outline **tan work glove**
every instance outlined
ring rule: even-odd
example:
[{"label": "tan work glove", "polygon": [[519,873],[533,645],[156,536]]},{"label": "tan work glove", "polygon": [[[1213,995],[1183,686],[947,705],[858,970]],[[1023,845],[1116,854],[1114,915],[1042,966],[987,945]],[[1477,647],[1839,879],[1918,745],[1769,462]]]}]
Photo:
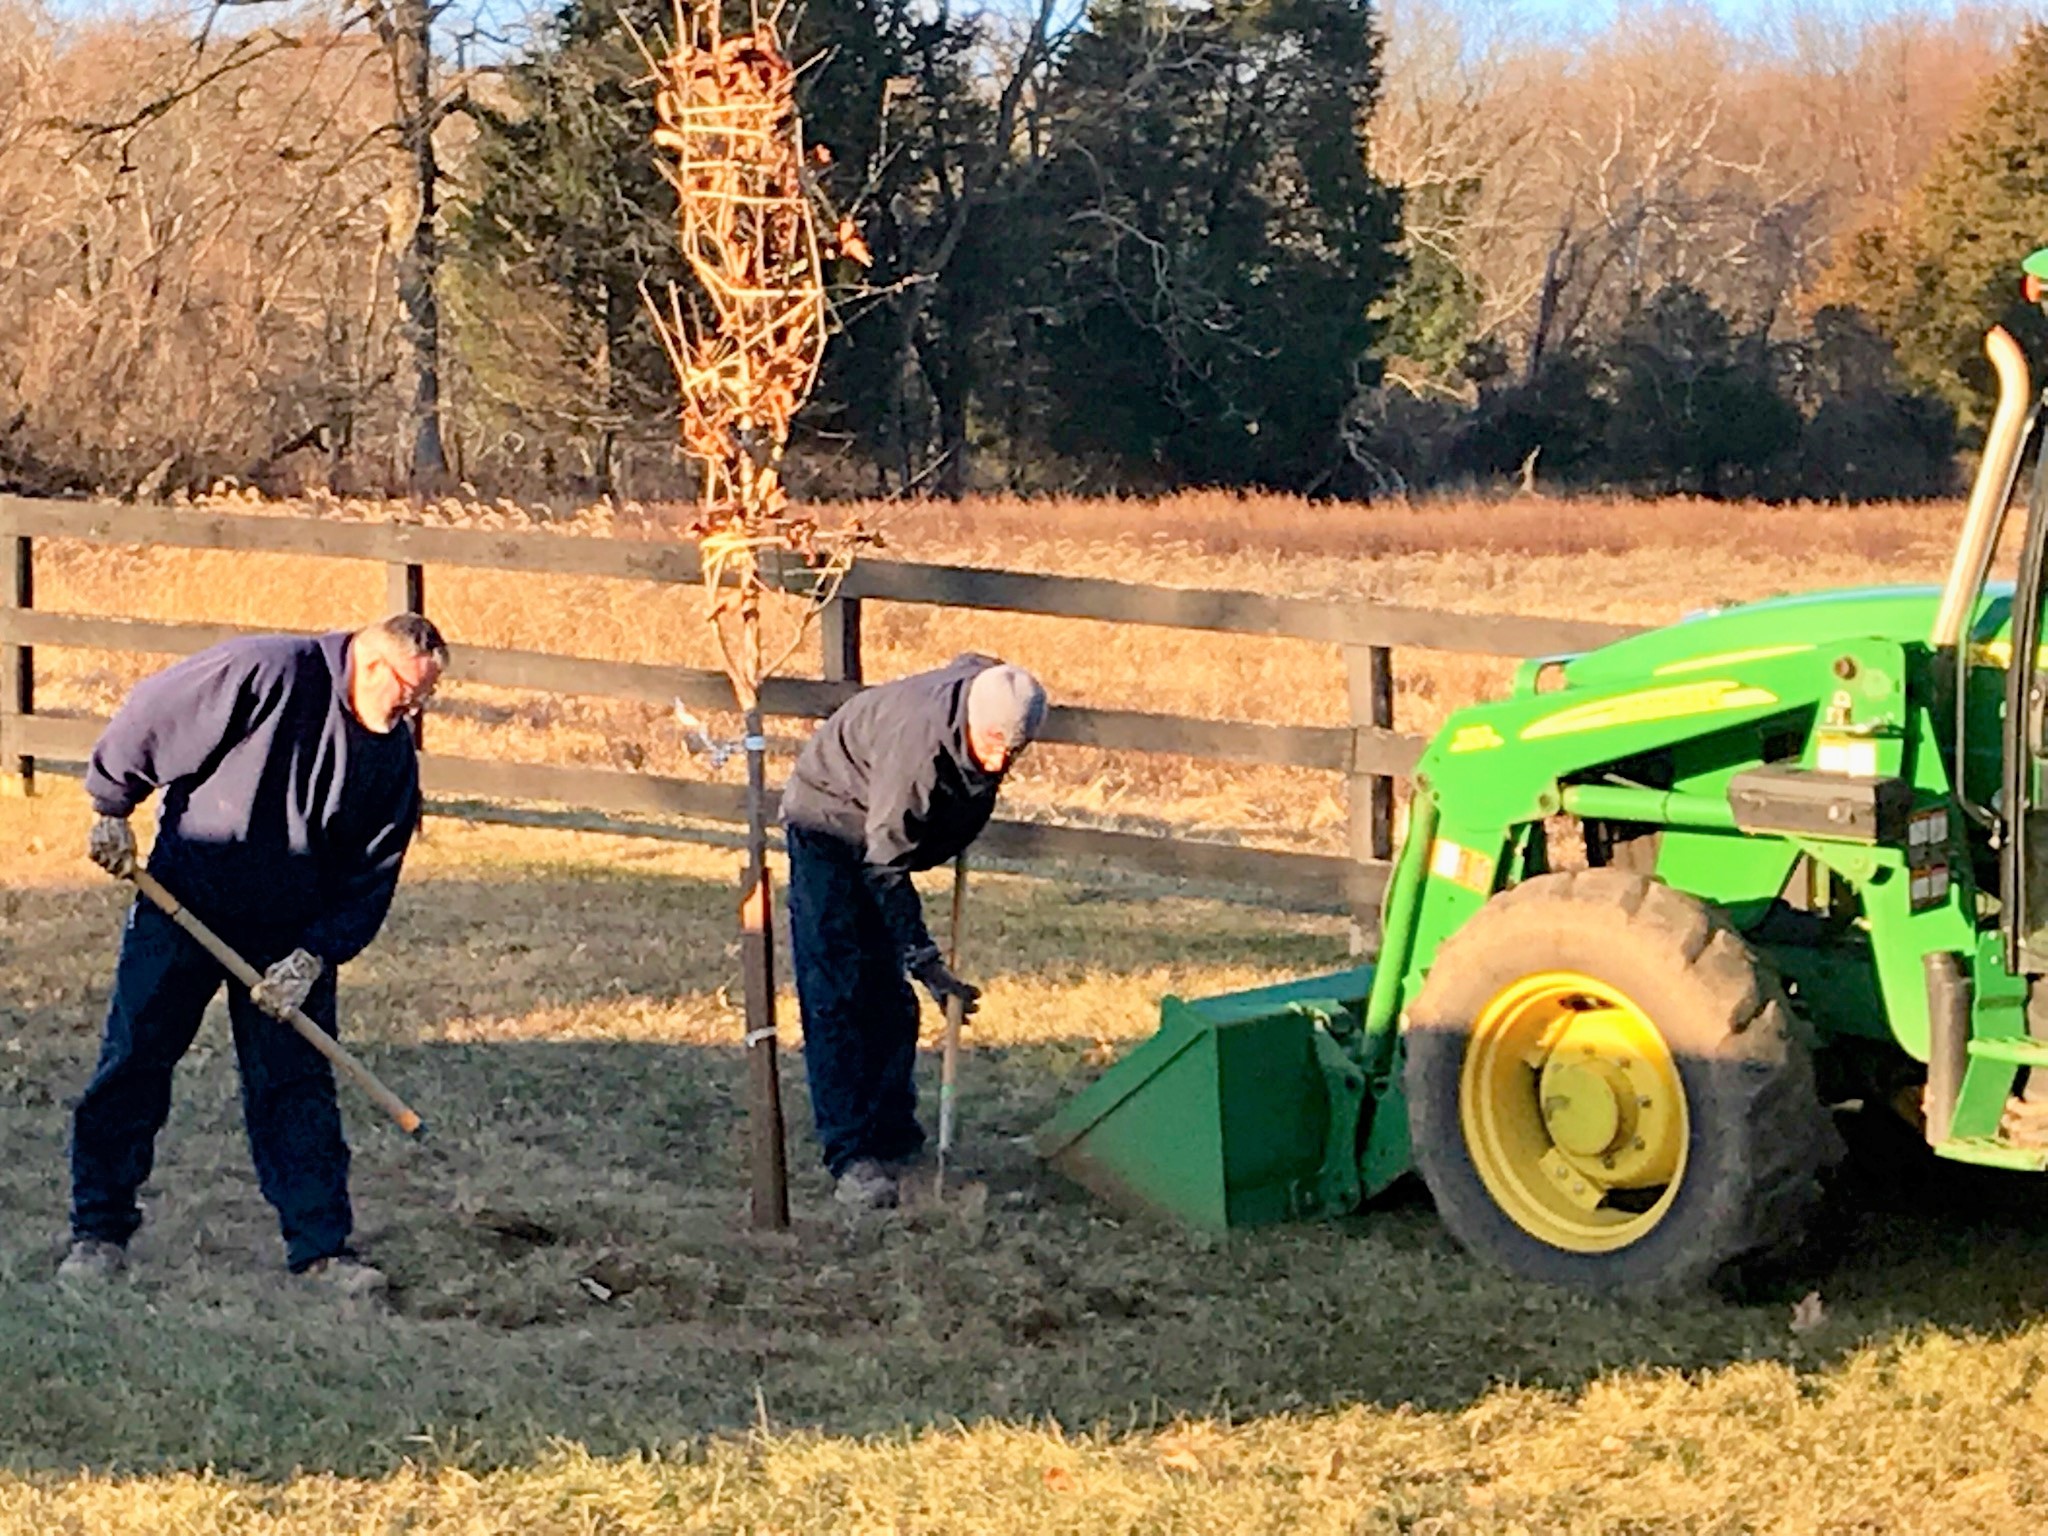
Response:
[{"label": "tan work glove", "polygon": [[324,970],[324,961],[301,947],[269,967],[250,991],[251,998],[263,1011],[280,1020],[286,1020],[291,1011],[302,1008],[312,988]]},{"label": "tan work glove", "polygon": [[87,853],[91,861],[116,878],[128,878],[136,868],[136,842],[129,821],[123,817],[100,814],[89,831]]}]

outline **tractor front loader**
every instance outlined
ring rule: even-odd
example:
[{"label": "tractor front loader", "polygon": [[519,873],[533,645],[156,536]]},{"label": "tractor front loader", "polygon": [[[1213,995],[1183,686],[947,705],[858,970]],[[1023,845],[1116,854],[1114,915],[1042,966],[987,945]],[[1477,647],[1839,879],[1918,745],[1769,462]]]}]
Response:
[{"label": "tractor front loader", "polygon": [[[2042,645],[2048,470],[2037,464],[2016,583],[1986,579],[2039,411],[2024,354],[2002,328],[1986,339],[2000,395],[1946,585],[1816,593],[1700,615],[1581,655],[1524,663],[1509,697],[1454,714],[1419,761],[1404,842],[1384,899],[1381,950],[1374,966],[1228,997],[1164,1003],[1161,1030],[1067,1105],[1039,1134],[1042,1155],[1105,1198],[1215,1228],[1344,1213],[1417,1171],[1456,1239],[1515,1274],[1602,1291],[1681,1288],[1798,1245],[1839,1149],[1830,1102],[1897,1106],[1941,1157],[2019,1170],[2048,1171],[2048,958],[2048,658]],[[2025,263],[2030,298],[2048,291],[2047,250]]]}]

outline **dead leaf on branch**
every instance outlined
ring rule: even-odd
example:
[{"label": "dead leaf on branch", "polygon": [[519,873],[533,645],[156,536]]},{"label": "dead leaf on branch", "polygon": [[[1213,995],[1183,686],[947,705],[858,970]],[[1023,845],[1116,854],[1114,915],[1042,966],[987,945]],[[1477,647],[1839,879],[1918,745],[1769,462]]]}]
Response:
[{"label": "dead leaf on branch", "polygon": [[836,232],[836,239],[841,254],[865,268],[871,267],[873,262],[871,253],[853,220],[843,216]]},{"label": "dead leaf on branch", "polygon": [[[663,174],[676,192],[678,246],[697,284],[688,302],[672,287],[665,313],[649,298],[658,334],[678,383],[681,445],[703,470],[694,533],[701,543],[711,625],[743,709],[753,707],[761,681],[786,660],[761,634],[762,594],[776,587],[802,595],[811,614],[830,599],[856,551],[873,541],[859,521],[828,532],[791,508],[780,470],[792,420],[816,381],[827,329],[820,245],[805,163],[830,164],[822,145],[806,153],[792,89],[795,72],[784,55],[774,19],[754,16],[748,29],[727,33],[720,0],[677,0],[674,47],[664,59],[648,61],[656,76],[654,145],[664,153]],[[786,549],[816,574],[797,585],[763,568],[763,556]],[[865,264],[871,257],[852,219],[839,219],[834,236],[838,252]]]}]

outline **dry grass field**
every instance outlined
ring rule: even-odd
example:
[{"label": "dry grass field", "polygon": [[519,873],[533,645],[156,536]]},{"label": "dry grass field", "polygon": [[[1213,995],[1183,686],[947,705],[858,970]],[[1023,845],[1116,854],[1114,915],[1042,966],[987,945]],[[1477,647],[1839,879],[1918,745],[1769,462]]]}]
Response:
[{"label": "dry grass field", "polygon": [[[1647,625],[1716,604],[1816,586],[1941,578],[1960,513],[1958,506],[1776,507],[1698,502],[1535,501],[1372,508],[1207,493],[1158,502],[1014,501],[850,508],[884,530],[894,557],[1289,594],[1363,597],[1455,612],[1551,614]],[[873,603],[863,624],[868,676],[881,679],[980,648],[1033,666],[1063,702],[1275,723],[1343,724],[1344,670],[1336,648],[1292,641]],[[1224,840],[1325,852],[1343,851],[1344,793],[1338,776],[1053,746],[1036,750],[1010,792],[1011,809],[1118,827],[1177,830]],[[384,570],[359,562],[52,544],[38,547],[37,604],[48,609],[306,628],[346,626],[384,603]],[[454,641],[654,663],[716,665],[699,592],[603,580],[430,569],[428,605]],[[702,774],[664,711],[650,706],[468,687],[446,689],[432,744],[449,753]],[[1396,651],[1396,727],[1428,733],[1459,703],[1505,686],[1512,664],[1492,657]],[[46,651],[39,685],[44,709],[104,715],[156,658]],[[539,524],[569,536],[667,537],[662,510],[571,513]],[[528,514],[450,504],[426,515],[473,526],[535,526]],[[382,518],[386,506],[315,501],[259,508]],[[817,647],[809,644],[788,670],[815,675]],[[780,722],[782,745],[798,744],[802,722]],[[229,495],[225,509],[259,510]]]},{"label": "dry grass field", "polygon": [[[1172,894],[1137,902],[1061,877],[977,877],[967,967],[991,986],[967,1059],[963,1163],[946,1196],[866,1224],[840,1218],[812,1161],[799,1060],[787,1055],[797,1225],[785,1238],[744,1229],[730,852],[434,821],[380,942],[344,976],[344,1033],[429,1116],[446,1173],[349,1100],[362,1237],[399,1286],[388,1313],[340,1314],[286,1284],[242,1143],[223,1020],[213,1021],[182,1072],[130,1284],[80,1299],[49,1282],[62,1239],[64,1107],[89,1070],[122,901],[79,855],[89,812],[74,786],[56,779],[34,800],[0,800],[0,1531],[260,1533],[1047,1532],[1999,1533],[2035,1528],[2048,1495],[2048,1191],[2016,1178],[1928,1170],[1846,1189],[1807,1272],[1766,1295],[1604,1304],[1511,1283],[1463,1257],[1413,1190],[1345,1223],[1208,1238],[1119,1219],[1038,1167],[1020,1140],[1118,1048],[1149,1031],[1159,995],[1233,988],[1345,964],[1343,924]],[[1658,621],[1718,600],[1824,584],[1939,578],[1955,508],[1796,509],[1556,504],[1364,512],[1207,497],[1170,503],[887,509],[897,554],[1189,584],[1369,594],[1416,605]],[[878,678],[974,644],[1025,660],[1073,700],[1267,719],[1338,719],[1341,674],[1318,647],[896,609],[870,625]],[[54,547],[40,557],[38,599],[51,607],[295,626],[351,622],[382,599],[381,570]],[[1340,791],[1317,777],[1194,772],[1073,752],[1038,757],[1021,791],[1039,804],[1318,846]],[[654,660],[703,659],[690,595],[429,570],[429,603],[461,640]],[[631,739],[649,767],[685,765],[669,726],[582,701],[462,692],[429,725],[436,747],[606,763]],[[1400,724],[1420,730],[1498,674],[1491,663],[1402,654]],[[43,654],[44,702],[98,714],[138,675],[133,658]],[[546,1238],[501,1238],[467,1218],[484,1206],[527,1215]]]}]

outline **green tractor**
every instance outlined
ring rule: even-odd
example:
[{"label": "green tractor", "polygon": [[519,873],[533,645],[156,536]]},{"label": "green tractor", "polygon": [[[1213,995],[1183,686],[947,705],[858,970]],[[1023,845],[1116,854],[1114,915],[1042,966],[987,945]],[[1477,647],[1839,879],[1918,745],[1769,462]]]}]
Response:
[{"label": "green tractor", "polygon": [[[2022,351],[2002,328],[1986,338],[2000,397],[1946,585],[1818,593],[1708,613],[1580,655],[1524,663],[1509,697],[1454,714],[1419,761],[1404,844],[1385,895],[1377,965],[1227,997],[1163,1003],[1161,1029],[1067,1105],[1038,1135],[1040,1154],[1105,1199],[1214,1228],[1347,1213],[1417,1171],[1457,1240],[1515,1274],[1596,1291],[1670,1290],[1797,1247],[1841,1148],[1830,1103],[1895,1107],[1940,1157],[1993,1167],[2048,1171],[2048,803],[2048,467],[2037,468],[2016,584],[1986,580],[2039,408]],[[2030,299],[2048,290],[2048,250],[2025,264]]]}]

